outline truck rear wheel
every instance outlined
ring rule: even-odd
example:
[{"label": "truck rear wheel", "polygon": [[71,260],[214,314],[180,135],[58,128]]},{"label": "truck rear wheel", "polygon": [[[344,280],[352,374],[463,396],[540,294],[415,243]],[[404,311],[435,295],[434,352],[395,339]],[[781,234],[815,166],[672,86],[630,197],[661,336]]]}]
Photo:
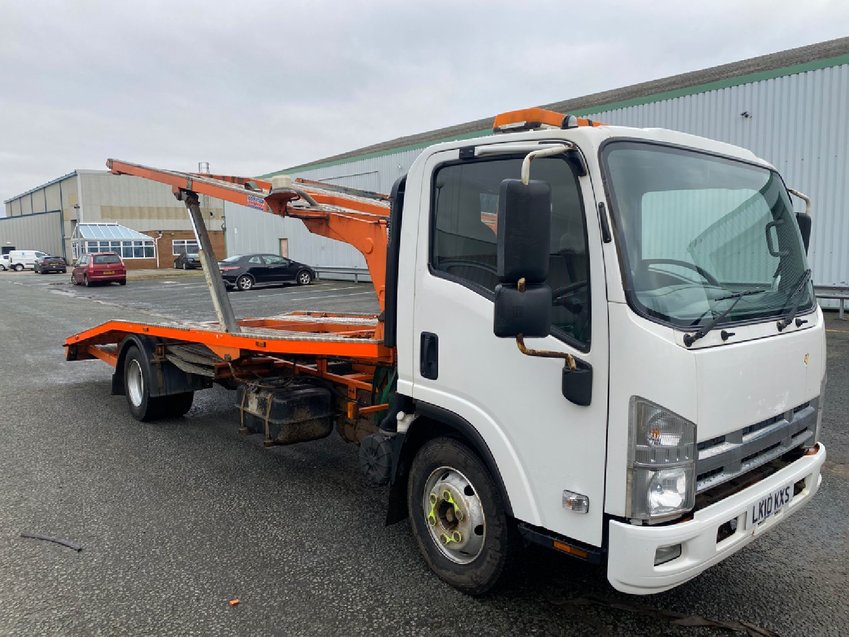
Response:
[{"label": "truck rear wheel", "polygon": [[154,397],[150,395],[151,380],[148,373],[148,367],[143,353],[135,346],[131,346],[126,354],[124,364],[124,379],[125,393],[130,413],[136,419],[143,422],[166,418],[174,418],[182,416],[191,408],[194,392],[188,392],[164,396]]},{"label": "truck rear wheel", "polygon": [[175,394],[162,397],[158,399],[161,403],[161,409],[163,413],[163,417],[174,418],[185,415],[190,409],[193,403],[194,392],[184,392],[186,393]]},{"label": "truck rear wheel", "polygon": [[456,588],[471,595],[482,595],[491,590],[510,567],[520,547],[519,537],[514,523],[507,515],[501,494],[485,466],[473,451],[457,440],[450,438],[438,438],[427,443],[419,450],[411,466],[408,484],[408,508],[413,532],[420,550],[429,567],[442,579]]}]

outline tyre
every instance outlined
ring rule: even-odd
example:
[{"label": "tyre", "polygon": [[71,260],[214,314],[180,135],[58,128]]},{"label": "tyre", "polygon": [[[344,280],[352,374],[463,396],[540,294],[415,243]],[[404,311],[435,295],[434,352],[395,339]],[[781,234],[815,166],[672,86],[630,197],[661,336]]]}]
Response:
[{"label": "tyre", "polygon": [[185,415],[190,409],[193,403],[194,392],[185,392],[187,393],[176,394],[162,397],[157,399],[160,403],[161,418],[176,418]]},{"label": "tyre", "polygon": [[254,279],[249,275],[242,275],[237,278],[236,283],[236,289],[243,291],[247,291],[251,289],[254,285]]},{"label": "tyre", "polygon": [[77,283],[74,278],[73,273],[72,273],[70,277],[70,283],[73,285],[77,285]]},{"label": "tyre", "polygon": [[24,268],[25,267],[21,264],[17,264],[13,266],[13,269],[17,272],[19,272],[23,270]]},{"label": "tyre", "polygon": [[145,359],[138,347],[132,345],[127,352],[124,362],[124,380],[125,394],[131,415],[139,421],[146,421],[155,419],[159,415],[158,402],[149,395],[150,380],[147,373]]},{"label": "tyre", "polygon": [[84,275],[83,278],[83,285],[86,287],[91,287],[91,285],[92,285],[87,276],[88,275]]},{"label": "tyre", "polygon": [[126,285],[127,282],[126,279],[122,279],[118,281],[120,283],[118,284],[122,286]]},{"label": "tyre", "polygon": [[298,273],[296,278],[298,285],[307,285],[311,283],[312,279],[312,275],[307,270],[303,270]]},{"label": "tyre", "polygon": [[508,517],[501,493],[484,464],[470,448],[453,438],[438,438],[425,444],[417,453],[411,467],[408,482],[408,508],[413,533],[421,553],[429,567],[444,581],[469,595],[483,595],[496,586],[503,574],[509,570],[520,548],[518,532],[512,519]]},{"label": "tyre", "polygon": [[173,418],[182,416],[191,408],[194,392],[188,392],[166,396],[154,397],[150,396],[150,380],[144,355],[137,346],[131,346],[127,351],[124,362],[124,387],[129,410],[132,416],[138,420],[145,422],[163,418]]}]

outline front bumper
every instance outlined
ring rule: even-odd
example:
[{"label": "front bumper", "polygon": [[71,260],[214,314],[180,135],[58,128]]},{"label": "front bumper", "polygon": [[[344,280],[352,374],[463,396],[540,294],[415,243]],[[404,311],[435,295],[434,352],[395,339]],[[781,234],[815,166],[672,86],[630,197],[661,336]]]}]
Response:
[{"label": "front bumper", "polygon": [[[637,526],[615,521],[610,521],[608,553],[608,578],[613,588],[631,594],[650,594],[665,591],[692,579],[708,568],[733,554],[806,504],[816,493],[821,482],[820,471],[826,457],[825,447],[820,443],[818,449],[756,484],[695,513],[691,520],[665,526]],[[783,485],[792,485],[804,479],[804,488],[797,494],[775,515],[754,528],[745,529],[748,508]],[[681,556],[658,566],[654,564],[657,548],[681,544]],[[738,522],[736,532],[718,542],[717,533],[720,526],[734,519]]]}]

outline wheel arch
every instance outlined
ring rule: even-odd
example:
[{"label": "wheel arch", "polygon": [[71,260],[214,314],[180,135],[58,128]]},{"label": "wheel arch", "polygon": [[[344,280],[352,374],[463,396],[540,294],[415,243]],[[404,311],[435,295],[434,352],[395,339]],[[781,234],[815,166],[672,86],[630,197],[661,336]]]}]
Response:
[{"label": "wheel arch", "polygon": [[152,338],[134,334],[130,334],[119,344],[118,351],[118,356],[112,377],[112,395],[125,395],[126,391],[124,376],[124,370],[127,353],[132,346],[136,347],[144,354],[143,363],[147,369],[146,370],[148,377],[152,377],[152,370],[150,366],[150,360],[153,356],[156,343]]},{"label": "wheel arch", "polygon": [[502,498],[508,517],[514,517],[512,504],[502,476],[492,452],[481,434],[468,420],[449,410],[421,401],[416,403],[416,417],[407,431],[396,435],[393,444],[393,462],[386,522],[389,525],[404,520],[408,515],[406,500],[406,494],[410,467],[415,456],[419,449],[431,440],[442,437],[451,437],[467,445],[484,464],[497,487]]},{"label": "wheel arch", "polygon": [[130,334],[120,343],[116,365],[112,377],[112,395],[125,395],[126,391],[124,376],[124,368],[127,354],[131,347],[136,346],[143,355],[141,363],[145,366],[146,376],[154,381],[150,383],[149,393],[153,397],[166,396],[200,390],[211,386],[204,377],[184,372],[171,363],[163,360],[161,362],[156,360],[156,349],[161,341],[153,338],[136,334]]}]

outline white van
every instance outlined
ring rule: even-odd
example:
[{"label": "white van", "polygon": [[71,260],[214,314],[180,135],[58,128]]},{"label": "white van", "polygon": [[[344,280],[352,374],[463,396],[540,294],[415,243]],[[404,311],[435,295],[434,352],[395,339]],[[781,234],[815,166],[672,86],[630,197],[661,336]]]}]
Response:
[{"label": "white van", "polygon": [[14,250],[9,252],[10,264],[9,268],[19,271],[26,269],[34,269],[36,259],[49,255],[46,253],[34,250]]},{"label": "white van", "polygon": [[0,271],[5,271],[11,268],[11,260],[9,254],[2,254],[0,257]]}]

